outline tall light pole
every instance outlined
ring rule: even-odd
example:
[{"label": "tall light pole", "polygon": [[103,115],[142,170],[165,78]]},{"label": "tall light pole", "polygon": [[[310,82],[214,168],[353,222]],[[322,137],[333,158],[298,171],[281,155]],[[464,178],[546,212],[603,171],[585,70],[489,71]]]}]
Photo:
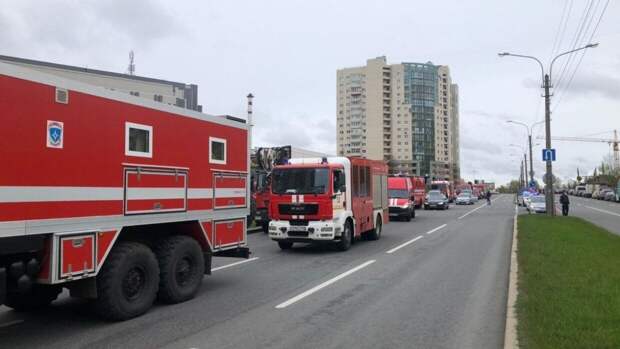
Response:
[{"label": "tall light pole", "polygon": [[544,120],[542,121],[536,122],[530,125],[528,125],[524,123],[512,120],[508,120],[507,123],[510,123],[523,126],[525,127],[527,131],[529,148],[530,166],[530,170],[529,172],[530,176],[530,180],[534,180],[533,160],[532,141],[532,131],[533,133],[534,126],[541,124],[545,122]]},{"label": "tall light pole", "polygon": [[[525,148],[525,147],[515,144],[509,144],[509,146],[517,147],[523,150],[523,158],[525,169],[525,187],[528,187],[529,185],[528,177],[527,172],[528,163],[527,158],[527,152]],[[530,165],[532,160],[531,157],[531,153],[530,155]],[[533,179],[533,176],[532,178],[530,174],[530,179]]]},{"label": "tall light pole", "polygon": [[[525,183],[524,174],[525,176],[524,164],[523,160],[520,160],[520,167],[519,186],[520,186],[519,190],[524,187],[524,181]],[[518,154],[511,153],[510,156],[515,158],[520,159],[520,155]]]},{"label": "tall light pole", "polygon": [[[551,62],[549,68],[549,74],[546,74],[542,62],[537,58],[533,56],[514,54],[508,52],[504,52],[497,54],[501,57],[510,56],[535,60],[539,65],[541,69],[541,75],[543,84],[545,103],[545,128],[546,148],[551,150],[551,129],[550,122],[551,116],[550,103],[551,93],[550,95],[551,79],[553,65],[558,58],[578,51],[597,47],[598,43],[590,44],[568,51],[562,53],[554,57]],[[545,188],[546,206],[546,211],[548,215],[555,216],[554,201],[553,176],[552,169],[552,162],[550,158],[546,162]]]}]

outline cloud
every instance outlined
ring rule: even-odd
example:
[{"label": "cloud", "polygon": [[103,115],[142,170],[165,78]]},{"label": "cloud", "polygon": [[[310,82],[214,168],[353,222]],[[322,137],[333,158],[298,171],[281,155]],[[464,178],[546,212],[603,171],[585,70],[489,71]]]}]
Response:
[{"label": "cloud", "polygon": [[132,1],[130,6],[123,0],[99,1],[29,1],[25,0],[10,6],[1,6],[0,11],[0,25],[2,42],[11,46],[22,47],[24,42],[32,43],[29,54],[37,53],[42,56],[50,52],[105,52],[121,43],[131,47],[148,47],[163,39],[183,34],[184,28],[181,22],[173,17],[165,7],[154,1],[140,0]]},{"label": "cloud", "polygon": [[290,145],[308,150],[321,152],[332,155],[336,154],[336,126],[333,118],[313,118],[307,115],[293,115],[284,117],[257,115],[257,118],[262,120],[255,129],[255,146],[273,146]]},{"label": "cloud", "polygon": [[[616,77],[608,75],[603,75],[594,73],[584,74],[586,73],[577,75],[565,91],[566,94],[575,95],[596,95],[615,100],[620,99],[620,79]],[[562,85],[558,86],[559,89],[564,89],[563,82]]]}]

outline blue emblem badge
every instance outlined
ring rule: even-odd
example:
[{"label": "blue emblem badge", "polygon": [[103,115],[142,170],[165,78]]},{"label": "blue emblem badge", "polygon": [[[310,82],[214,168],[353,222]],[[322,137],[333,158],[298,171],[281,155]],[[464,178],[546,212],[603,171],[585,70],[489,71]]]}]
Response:
[{"label": "blue emblem badge", "polygon": [[47,143],[48,147],[57,148],[63,148],[63,123],[54,121],[48,121],[47,128]]}]

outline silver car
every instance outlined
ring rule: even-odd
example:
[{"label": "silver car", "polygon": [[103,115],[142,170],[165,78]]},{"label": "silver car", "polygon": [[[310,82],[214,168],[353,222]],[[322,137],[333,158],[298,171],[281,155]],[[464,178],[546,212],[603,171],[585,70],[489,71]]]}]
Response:
[{"label": "silver car", "polygon": [[546,207],[545,196],[541,195],[536,195],[538,196],[532,196],[530,197],[526,206],[528,212],[533,213],[546,213]]},{"label": "silver car", "polygon": [[457,197],[455,203],[457,205],[467,205],[474,204],[475,202],[475,200],[473,196],[469,193],[460,193]]}]

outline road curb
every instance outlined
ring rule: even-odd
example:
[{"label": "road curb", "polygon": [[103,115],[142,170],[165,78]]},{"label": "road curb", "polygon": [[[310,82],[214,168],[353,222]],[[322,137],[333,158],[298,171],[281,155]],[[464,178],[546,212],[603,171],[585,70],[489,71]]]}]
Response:
[{"label": "road curb", "polygon": [[252,228],[248,228],[247,230],[247,234],[252,234],[260,232],[262,232],[262,228],[260,227],[254,227]]},{"label": "road curb", "polygon": [[506,315],[506,321],[504,343],[504,349],[510,349],[519,348],[517,333],[516,303],[518,292],[517,285],[518,277],[517,242],[518,229],[517,224],[518,206],[515,206],[515,212],[513,226],[513,231],[511,253],[510,261],[509,280]]}]

